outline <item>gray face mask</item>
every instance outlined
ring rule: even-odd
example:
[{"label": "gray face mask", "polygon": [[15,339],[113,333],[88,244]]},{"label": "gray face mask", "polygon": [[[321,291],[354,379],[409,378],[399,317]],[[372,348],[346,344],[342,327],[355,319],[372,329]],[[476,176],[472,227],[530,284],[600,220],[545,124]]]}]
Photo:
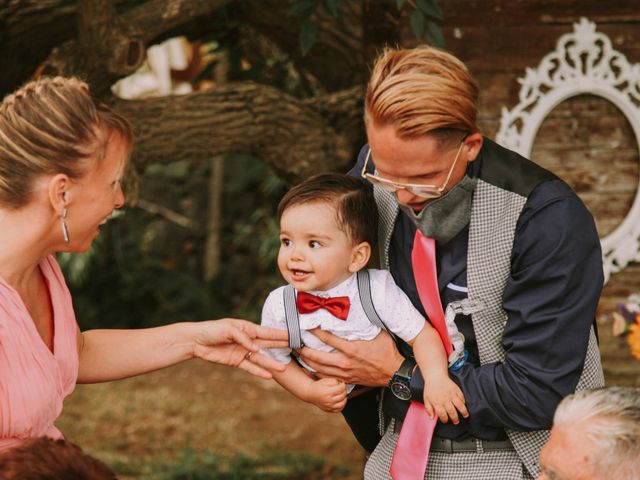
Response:
[{"label": "gray face mask", "polygon": [[457,235],[470,222],[472,200],[477,180],[466,175],[455,187],[440,198],[429,202],[419,213],[415,213],[410,207],[403,205],[398,206],[425,236],[433,238],[439,243],[447,243]]}]

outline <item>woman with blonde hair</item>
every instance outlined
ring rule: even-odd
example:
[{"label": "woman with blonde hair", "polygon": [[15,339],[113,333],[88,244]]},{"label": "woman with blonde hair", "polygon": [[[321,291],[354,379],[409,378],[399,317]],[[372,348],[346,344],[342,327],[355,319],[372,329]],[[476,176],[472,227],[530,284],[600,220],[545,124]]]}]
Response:
[{"label": "woman with blonde hair", "polygon": [[191,323],[179,323],[156,328],[133,330],[93,330],[80,332],[76,322],[70,294],[55,256],[56,252],[82,252],[87,250],[112,212],[125,204],[121,181],[131,151],[132,131],[128,121],[105,105],[96,102],[90,95],[87,85],[76,79],[56,77],[34,80],[3,100],[0,110],[0,451],[12,448],[28,438],[37,436],[62,437],[53,423],[62,411],[63,399],[72,392],[76,383],[100,382],[124,378],[159,369],[194,357],[241,368],[255,375],[270,379],[270,370],[282,371],[283,366],[257,353],[259,346],[286,346],[286,333],[264,328],[242,320],[229,319]]}]

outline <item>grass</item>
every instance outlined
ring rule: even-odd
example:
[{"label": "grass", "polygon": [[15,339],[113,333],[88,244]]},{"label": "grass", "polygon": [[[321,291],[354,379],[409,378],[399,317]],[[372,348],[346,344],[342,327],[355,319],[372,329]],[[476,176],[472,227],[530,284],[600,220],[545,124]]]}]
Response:
[{"label": "grass", "polygon": [[321,474],[324,466],[324,460],[316,456],[302,453],[273,453],[258,457],[250,457],[242,454],[228,457],[210,453],[197,453],[187,448],[173,464],[163,465],[156,465],[154,477],[160,480],[273,480],[304,479],[316,474]]},{"label": "grass", "polygon": [[240,478],[261,480],[292,479],[321,479],[338,478],[349,480],[360,478],[364,462],[364,453],[354,440],[341,415],[325,413],[292,397],[274,382],[256,379],[240,371],[194,360],[159,372],[122,381],[95,385],[78,385],[74,393],[66,400],[63,414],[57,424],[67,438],[81,446],[86,452],[103,460],[123,479],[152,478],[162,480],[176,479],[215,480]]}]

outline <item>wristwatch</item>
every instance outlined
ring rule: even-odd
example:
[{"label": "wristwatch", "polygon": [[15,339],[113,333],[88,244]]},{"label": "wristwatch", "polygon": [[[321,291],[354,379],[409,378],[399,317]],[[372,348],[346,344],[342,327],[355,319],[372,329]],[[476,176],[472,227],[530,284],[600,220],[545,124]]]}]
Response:
[{"label": "wristwatch", "polygon": [[398,398],[405,401],[410,400],[412,396],[410,388],[410,383],[414,367],[415,367],[416,363],[414,359],[409,357],[410,358],[405,358],[398,370],[394,374],[390,380],[389,387],[392,393]]}]

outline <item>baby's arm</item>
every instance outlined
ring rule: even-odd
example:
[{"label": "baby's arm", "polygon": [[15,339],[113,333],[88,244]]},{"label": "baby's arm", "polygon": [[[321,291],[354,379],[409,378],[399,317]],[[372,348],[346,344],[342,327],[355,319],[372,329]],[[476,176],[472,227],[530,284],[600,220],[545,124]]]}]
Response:
[{"label": "baby's arm", "polygon": [[311,403],[323,410],[329,412],[339,412],[345,407],[347,395],[345,383],[335,378],[326,378],[315,380],[300,367],[295,361],[290,361],[284,372],[274,372],[273,376],[276,381],[287,390],[300,399],[306,402]]},{"label": "baby's arm", "polygon": [[465,405],[463,393],[456,383],[451,380],[448,375],[448,365],[447,356],[438,333],[429,323],[425,321],[425,325],[417,336],[409,343],[413,348],[415,358],[424,379],[424,404],[427,411],[431,416],[437,415],[441,422],[445,423],[450,419],[455,424],[459,423],[458,411],[465,419],[469,415]]},{"label": "baby's arm", "polygon": [[[297,397],[306,402],[311,403],[328,412],[340,412],[346,404],[346,387],[345,383],[334,378],[314,379],[299,364],[291,359],[291,348],[281,349],[270,348],[269,352],[275,359],[284,363],[288,361],[286,369],[273,377],[280,385]],[[282,303],[283,293],[282,287],[271,292],[265,302],[262,313],[261,324],[272,328],[287,329],[287,324]]]}]

